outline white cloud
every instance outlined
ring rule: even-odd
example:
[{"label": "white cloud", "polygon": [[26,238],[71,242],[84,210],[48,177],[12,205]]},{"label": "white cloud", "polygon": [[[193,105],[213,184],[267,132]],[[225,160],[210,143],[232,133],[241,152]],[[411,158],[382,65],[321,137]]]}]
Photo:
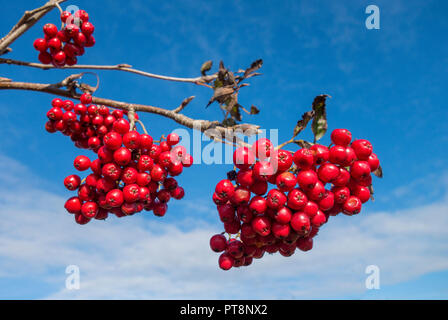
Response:
[{"label": "white cloud", "polygon": [[[133,298],[137,299],[228,298],[338,298],[349,295],[362,296],[365,292],[365,267],[373,263],[381,268],[381,285],[400,283],[428,273],[448,269],[448,206],[445,198],[436,203],[423,204],[417,208],[399,210],[392,212],[369,212],[368,204],[364,213],[354,217],[338,216],[332,218],[316,238],[314,249],[307,253],[298,253],[292,257],[266,256],[249,267],[223,272],[217,268],[217,256],[208,247],[208,237],[219,230],[201,219],[197,212],[197,221],[183,219],[194,207],[187,202],[187,210],[179,213],[179,222],[169,226],[164,220],[142,214],[123,219],[112,218],[105,222],[95,221],[85,226],[77,226],[63,208],[63,198],[40,189],[37,184],[26,184],[23,175],[30,176],[26,168],[11,159],[1,156],[0,169],[7,160],[9,171],[1,170],[0,183],[0,279],[17,279],[17,286],[21,285],[20,279],[31,277],[41,280],[42,286],[54,288],[51,294],[42,293],[42,298]],[[65,290],[65,267],[71,264],[79,265],[81,273],[81,290]],[[3,181],[20,181],[21,183],[7,184]],[[204,216],[217,214],[214,212],[203,212]]]}]

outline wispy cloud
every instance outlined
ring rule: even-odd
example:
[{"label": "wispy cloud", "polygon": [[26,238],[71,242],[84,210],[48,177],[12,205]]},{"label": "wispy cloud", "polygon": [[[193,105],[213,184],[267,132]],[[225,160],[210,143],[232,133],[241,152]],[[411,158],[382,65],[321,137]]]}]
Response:
[{"label": "wispy cloud", "polygon": [[[71,216],[63,210],[63,199],[28,183],[8,185],[2,182],[0,186],[0,279],[9,279],[18,286],[23,285],[20,280],[29,277],[40,280],[42,286],[51,286],[51,293],[41,293],[40,298],[78,299],[83,298],[147,298],[151,299],[168,298],[333,298],[365,294],[365,267],[373,263],[381,268],[381,285],[400,283],[429,273],[448,269],[448,205],[445,198],[437,202],[425,204],[415,208],[390,212],[369,212],[368,207],[360,216],[350,217],[342,216],[332,217],[329,224],[323,227],[315,242],[315,249],[306,253],[299,253],[289,258],[268,255],[247,268],[221,272],[217,266],[217,255],[209,250],[208,238],[217,230],[198,216],[196,223],[190,219],[186,228],[183,217],[174,225],[144,214],[122,219],[112,218],[105,222],[95,221],[85,226],[76,225]],[[71,264],[79,265],[81,273],[81,290],[65,290],[65,267]],[[26,172],[26,167],[3,156],[1,163],[7,159],[21,170],[9,171],[18,179],[22,179],[20,172]],[[181,215],[188,217],[195,208],[187,208]],[[211,214],[204,203],[203,215]],[[439,186],[447,192],[447,184]]]}]

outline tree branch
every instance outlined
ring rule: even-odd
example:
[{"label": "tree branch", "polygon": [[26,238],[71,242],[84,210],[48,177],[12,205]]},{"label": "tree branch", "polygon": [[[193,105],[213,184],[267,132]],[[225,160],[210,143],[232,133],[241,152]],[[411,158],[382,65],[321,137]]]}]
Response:
[{"label": "tree branch", "polygon": [[56,67],[52,65],[47,65],[43,64],[16,60],[10,59],[0,58],[0,64],[8,64],[13,65],[24,66],[46,70],[51,69],[80,69],[103,70],[113,70],[127,72],[132,73],[151,78],[170,81],[179,82],[199,84],[205,84],[211,82],[217,78],[217,74],[210,75],[206,76],[202,76],[190,78],[174,77],[155,74],[132,68],[132,66],[128,64],[106,65],[81,65],[79,64],[71,66]]},{"label": "tree branch", "polygon": [[67,1],[65,0],[50,0],[41,7],[35,9],[30,11],[26,11],[20,20],[13,27],[6,36],[0,39],[0,55],[12,50],[7,47],[10,45],[18,38],[30,28],[39,20],[60,3]]},{"label": "tree branch", "polygon": [[[174,111],[180,108],[179,107],[173,110],[147,105],[119,101],[98,97],[92,97],[92,103],[100,105],[104,105],[118,109],[131,110],[156,114],[172,119],[179,124],[192,129],[198,130],[215,140],[221,142],[227,141],[235,145],[248,146],[244,141],[237,137],[238,133],[249,136],[259,133],[259,126],[251,124],[239,124],[228,127],[223,126],[219,121],[200,120],[194,119]],[[22,82],[17,82],[4,78],[0,78],[0,90],[22,90],[42,92],[74,99],[80,99],[80,95],[76,90],[77,85],[76,80],[80,78],[82,74],[74,74],[55,84]],[[216,138],[216,132],[220,136]],[[214,129],[209,132],[206,132],[210,129]],[[62,89],[63,86],[68,89]]]}]

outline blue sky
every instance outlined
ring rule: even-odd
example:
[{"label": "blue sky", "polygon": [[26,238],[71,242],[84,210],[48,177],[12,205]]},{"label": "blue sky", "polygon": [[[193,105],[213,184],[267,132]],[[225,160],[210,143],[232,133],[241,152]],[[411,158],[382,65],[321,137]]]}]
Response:
[{"label": "blue sky", "polygon": [[[43,128],[52,97],[44,93],[0,91],[0,169],[0,298],[294,298],[391,299],[448,299],[448,175],[445,149],[448,143],[446,94],[448,79],[448,46],[445,40],[448,30],[447,1],[212,1],[176,1],[164,2],[136,0],[131,1],[67,1],[88,11],[95,26],[96,43],[78,62],[85,64],[108,64],[127,63],[146,71],[174,76],[197,76],[202,62],[212,59],[216,66],[220,59],[233,69],[247,67],[254,59],[263,58],[262,76],[253,79],[240,95],[240,103],[246,106],[253,104],[261,109],[260,115],[243,118],[267,129],[279,129],[279,141],[288,139],[299,116],[306,111],[315,95],[325,93],[332,95],[328,102],[329,130],[342,127],[350,129],[355,138],[369,138],[382,163],[386,178],[374,181],[376,201],[365,206],[361,215],[354,217],[337,216],[322,228],[312,251],[285,259],[280,256],[265,257],[250,267],[224,273],[217,269],[217,256],[208,249],[209,236],[222,230],[210,199],[215,185],[231,167],[227,165],[195,165],[181,174],[180,183],[188,190],[185,199],[172,205],[164,219],[143,215],[92,223],[80,228],[63,209],[64,199],[71,195],[62,186],[63,177],[73,172],[72,161],[79,152],[65,136],[47,134]],[[177,106],[185,97],[195,94],[196,98],[185,110],[186,115],[196,118],[214,119],[222,116],[216,105],[204,109],[210,95],[209,89],[188,84],[171,83],[110,71],[100,72],[101,81],[98,96],[170,108]],[[69,70],[40,70],[0,65],[0,76],[20,81],[57,82],[69,74]],[[56,9],[13,44],[9,58],[38,61],[31,42],[42,35],[43,23],[58,21]],[[25,10],[36,7],[36,1],[23,1],[19,4],[3,3],[0,31],[5,34]],[[176,129],[174,122],[146,113],[140,116],[154,136]],[[364,269],[369,264],[379,265],[381,272],[381,290],[366,290]],[[65,290],[65,267],[70,264],[80,265],[81,290]],[[367,30],[365,9],[370,3],[380,7],[381,30]],[[312,139],[308,130],[302,137]]]}]

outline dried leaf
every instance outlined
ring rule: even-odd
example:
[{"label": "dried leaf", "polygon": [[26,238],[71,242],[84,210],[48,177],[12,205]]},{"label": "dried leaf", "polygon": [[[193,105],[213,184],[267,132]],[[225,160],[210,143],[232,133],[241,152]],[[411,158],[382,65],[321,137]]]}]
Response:
[{"label": "dried leaf", "polygon": [[316,96],[314,100],[312,105],[312,109],[314,112],[314,116],[312,124],[312,130],[316,141],[322,138],[326,132],[328,127],[327,121],[326,110],[326,99],[329,95],[324,94],[322,95]]},{"label": "dried leaf", "polygon": [[223,119],[222,125],[225,127],[230,127],[236,125],[236,121],[232,118],[228,118],[224,120]]},{"label": "dried leaf", "polygon": [[367,188],[369,188],[370,194],[370,198],[372,201],[373,202],[375,200],[373,194],[374,194],[374,190],[372,185],[371,185]]},{"label": "dried leaf", "polygon": [[379,178],[382,178],[383,177],[383,173],[382,168],[380,165],[373,173]]},{"label": "dried leaf", "polygon": [[214,93],[212,97],[208,103],[206,107],[207,107],[212,103],[215,101],[222,99],[229,95],[231,95],[234,91],[234,89],[230,87],[219,87],[214,89]]},{"label": "dried leaf", "polygon": [[250,114],[253,115],[258,114],[260,111],[256,106],[252,105],[250,110]]},{"label": "dried leaf", "polygon": [[309,122],[314,116],[314,111],[307,111],[309,112],[305,112],[302,116],[302,119],[298,121],[294,129],[293,133],[293,137],[296,137],[300,132],[304,130]]},{"label": "dried leaf", "polygon": [[263,61],[262,59],[258,59],[252,63],[250,67],[245,70],[243,77],[244,78],[248,77],[248,75],[257,70],[261,68],[263,63]]},{"label": "dried leaf", "polygon": [[294,143],[298,145],[302,148],[310,148],[313,144],[313,143],[303,140],[294,140]]},{"label": "dried leaf", "polygon": [[210,60],[205,62],[204,62],[201,67],[200,71],[203,76],[205,76],[207,71],[208,71],[212,68],[213,62],[214,61]]},{"label": "dried leaf", "polygon": [[230,110],[230,114],[234,120],[235,119],[236,121],[240,121],[242,120],[242,116],[240,112],[240,105],[236,103],[235,102]]}]

